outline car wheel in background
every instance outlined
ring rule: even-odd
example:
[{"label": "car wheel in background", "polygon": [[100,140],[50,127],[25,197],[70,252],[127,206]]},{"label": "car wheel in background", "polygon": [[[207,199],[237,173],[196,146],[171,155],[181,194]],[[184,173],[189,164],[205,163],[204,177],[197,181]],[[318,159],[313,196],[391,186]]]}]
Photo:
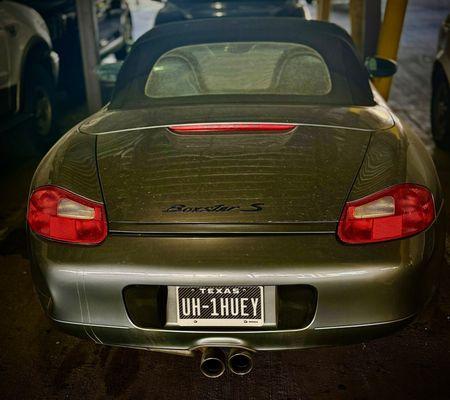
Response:
[{"label": "car wheel in background", "polygon": [[433,138],[438,147],[449,150],[450,148],[450,91],[449,84],[444,74],[441,73],[433,86],[431,109],[431,121]]},{"label": "car wheel in background", "polygon": [[115,53],[116,59],[119,60],[124,60],[126,57],[128,53],[130,47],[133,41],[132,34],[132,24],[131,15],[128,13],[122,25],[122,33],[124,41],[124,44],[122,48]]},{"label": "car wheel in background", "polygon": [[25,97],[24,112],[32,114],[32,140],[39,149],[44,150],[50,146],[55,140],[56,103],[56,88],[51,74],[42,66],[38,64],[30,67],[27,71],[24,82],[25,86],[24,91]]}]

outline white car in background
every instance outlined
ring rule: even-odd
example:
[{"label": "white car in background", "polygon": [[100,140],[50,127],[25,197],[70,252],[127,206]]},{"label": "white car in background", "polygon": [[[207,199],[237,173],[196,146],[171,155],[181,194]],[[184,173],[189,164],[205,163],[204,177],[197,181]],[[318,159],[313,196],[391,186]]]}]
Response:
[{"label": "white car in background", "polygon": [[52,143],[54,130],[55,112],[55,90],[58,73],[59,63],[58,55],[52,49],[52,44],[47,26],[41,16],[32,8],[10,1],[0,1],[0,106],[1,130],[7,130],[27,119],[31,119],[33,138],[36,143],[41,146],[46,146]]}]

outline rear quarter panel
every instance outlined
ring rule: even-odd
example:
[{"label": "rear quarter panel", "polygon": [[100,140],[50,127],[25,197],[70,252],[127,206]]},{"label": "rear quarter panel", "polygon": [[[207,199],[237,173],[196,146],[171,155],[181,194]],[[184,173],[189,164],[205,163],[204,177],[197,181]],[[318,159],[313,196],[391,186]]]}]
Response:
[{"label": "rear quarter panel", "polygon": [[87,198],[99,202],[103,202],[97,171],[96,162],[95,147],[96,137],[78,132],[78,126],[76,126],[62,137],[52,148],[41,161],[34,175],[32,182],[30,191],[32,191],[37,187],[51,184],[65,188]]},{"label": "rear quarter panel", "polygon": [[348,200],[355,200],[366,196],[388,187],[405,182],[418,184],[427,187],[433,194],[437,212],[441,210],[443,203],[443,194],[437,173],[431,157],[423,143],[415,133],[404,128],[400,121],[396,117],[395,126],[387,130],[373,132],[366,156]]}]

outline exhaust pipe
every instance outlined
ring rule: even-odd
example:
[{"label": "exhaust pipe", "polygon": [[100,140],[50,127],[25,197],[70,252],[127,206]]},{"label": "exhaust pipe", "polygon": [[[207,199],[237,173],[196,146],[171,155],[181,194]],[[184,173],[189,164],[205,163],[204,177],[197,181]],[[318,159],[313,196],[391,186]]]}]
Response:
[{"label": "exhaust pipe", "polygon": [[225,356],[223,352],[220,348],[206,348],[202,354],[200,365],[200,370],[206,377],[211,378],[218,378],[224,373],[225,369]]},{"label": "exhaust pipe", "polygon": [[252,370],[253,366],[253,361],[251,353],[244,350],[234,349],[230,351],[228,359],[228,367],[233,374],[242,375],[246,375]]}]

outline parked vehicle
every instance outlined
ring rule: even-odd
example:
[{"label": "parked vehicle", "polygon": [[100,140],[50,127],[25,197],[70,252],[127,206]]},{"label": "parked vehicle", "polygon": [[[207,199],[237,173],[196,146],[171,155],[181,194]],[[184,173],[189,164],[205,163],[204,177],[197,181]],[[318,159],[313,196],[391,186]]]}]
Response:
[{"label": "parked vehicle", "polygon": [[0,1],[0,116],[2,121],[0,130],[6,130],[27,119],[31,118],[32,130],[32,137],[38,145],[48,145],[53,139],[56,105],[55,98],[55,87],[57,80],[59,63],[57,54],[52,50],[52,42],[46,24],[38,13],[29,7],[8,1]]},{"label": "parked vehicle", "polygon": [[219,1],[203,0],[168,0],[156,16],[155,25],[169,22],[196,19],[223,17],[257,17],[278,16],[291,17],[310,18],[309,10],[303,1],[293,0],[223,0]]},{"label": "parked vehicle", "polygon": [[[84,96],[84,84],[82,63],[75,0],[21,0],[38,11],[47,23],[55,49],[58,53],[61,61],[60,82],[60,88],[78,97]],[[132,40],[132,24],[131,13],[125,0],[96,0],[95,5],[98,24],[99,52],[102,58],[114,53],[117,59],[121,60],[125,58]]]},{"label": "parked vehicle", "polygon": [[[106,344],[187,354],[202,351],[201,370],[208,377],[219,377],[228,365],[230,372],[243,375],[251,371],[253,351],[291,349],[359,342],[392,332],[414,319],[436,289],[444,249],[445,235],[442,190],[432,161],[420,138],[405,129],[369,83],[369,73],[360,60],[350,36],[342,29],[330,23],[281,17],[209,19],[159,25],[135,42],[119,73],[111,104],[70,130],[46,156],[35,173],[30,192],[27,220],[34,281],[46,314],[64,330]],[[367,63],[371,76],[385,76],[396,69],[386,59]]]},{"label": "parked vehicle", "polygon": [[436,59],[434,64],[432,78],[432,92],[431,113],[432,133],[436,144],[443,149],[450,150],[450,88],[449,84],[450,80],[450,13],[440,29]]}]

